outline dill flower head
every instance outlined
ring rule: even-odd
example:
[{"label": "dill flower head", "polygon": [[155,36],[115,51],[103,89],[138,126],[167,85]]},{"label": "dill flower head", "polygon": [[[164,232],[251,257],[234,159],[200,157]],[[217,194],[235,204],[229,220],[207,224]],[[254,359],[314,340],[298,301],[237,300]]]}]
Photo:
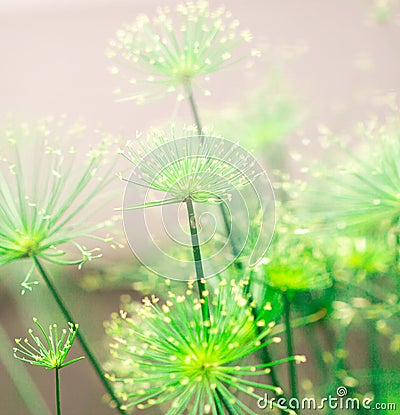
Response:
[{"label": "dill flower head", "polygon": [[380,235],[373,237],[340,237],[336,239],[337,245],[335,255],[336,264],[335,265],[335,273],[336,277],[341,279],[345,278],[345,281],[352,281],[359,284],[366,277],[371,276],[386,275],[391,269],[391,265],[395,264],[395,253],[390,247],[386,238]]},{"label": "dill flower head", "polygon": [[[202,258],[206,276],[210,277],[223,271],[244,249],[251,230],[255,244],[245,252],[249,262],[254,263],[264,254],[273,233],[274,219],[274,195],[267,175],[261,166],[253,156],[240,146],[220,137],[201,136],[195,135],[187,130],[182,138],[167,137],[163,132],[153,131],[146,141],[140,137],[133,143],[129,143],[122,155],[134,166],[130,177],[124,179],[127,183],[123,205],[125,231],[132,250],[140,261],[156,273],[171,279],[182,278],[189,280],[193,278],[193,262],[181,258],[192,258],[192,248],[185,204],[189,201],[195,202],[196,215],[199,226],[199,236],[202,252],[207,255]],[[179,257],[165,250],[165,242],[172,243],[183,255]],[[227,211],[226,220],[222,217],[219,203]],[[237,250],[233,254],[229,242],[234,240]],[[261,219],[251,226],[250,222],[253,217]],[[156,220],[162,221],[157,228],[154,224]],[[141,208],[153,208],[146,212]],[[160,260],[156,265],[155,257]]]},{"label": "dill flower head", "polygon": [[[98,248],[88,249],[78,241],[90,238],[112,242],[112,238],[101,238],[96,235],[96,231],[104,227],[104,223],[93,224],[87,219],[97,211],[94,202],[111,180],[112,158],[109,148],[113,139],[105,135],[96,138],[96,144],[88,146],[82,154],[83,141],[87,133],[84,126],[73,125],[68,129],[62,128],[63,121],[43,120],[34,125],[23,124],[10,126],[2,130],[0,168],[0,266],[24,258],[39,257],[57,264],[75,264],[80,267],[86,262],[101,256]],[[66,255],[65,246],[71,244],[78,255],[74,257]],[[27,282],[33,267],[22,284],[24,290],[31,290],[33,283]]]},{"label": "dill flower head", "polygon": [[[43,367],[47,369],[59,369],[83,359],[83,357],[76,358],[69,361],[65,362],[73,344],[78,330],[78,324],[68,323],[68,328],[63,330],[59,333],[57,325],[53,324],[49,326],[49,332],[47,333],[37,319],[33,318],[34,322],[41,332],[42,338],[34,333],[32,329],[27,330],[31,338],[20,339],[22,338],[15,339],[17,346],[13,348],[15,358],[24,362]],[[33,344],[31,343],[33,339]]]},{"label": "dill flower head", "polygon": [[[179,86],[187,87],[200,77],[207,80],[209,74],[220,70],[243,58],[239,55],[235,58],[235,51],[241,43],[251,41],[251,34],[246,30],[240,31],[238,20],[232,18],[231,14],[222,7],[210,11],[208,1],[199,0],[194,2],[190,1],[177,5],[175,16],[168,7],[159,8],[156,16],[151,19],[145,15],[140,15],[132,25],[126,25],[118,31],[116,39],[111,42],[107,56],[113,59],[116,65],[110,68],[111,74],[120,74],[121,69],[127,69],[138,75],[130,74],[125,76],[130,84],[138,85],[144,90],[130,97],[140,103],[146,100],[153,99],[176,91]],[[257,51],[253,50],[251,55],[258,55]]]},{"label": "dill flower head", "polygon": [[[188,199],[198,203],[220,203],[232,199],[232,193],[255,181],[255,179],[263,173],[252,156],[240,146],[220,137],[210,137],[194,135],[187,133],[181,138],[175,138],[172,132],[172,138],[168,138],[162,131],[153,130],[148,140],[139,139],[134,143],[129,141],[125,151],[120,151],[124,157],[132,163],[134,169],[130,179],[124,179],[128,184],[133,184],[138,192],[138,185],[152,191],[167,193],[170,197],[157,201],[149,201],[137,206],[131,207],[135,209],[173,203],[179,203],[184,202]],[[125,210],[131,208],[128,206],[124,206]]]},{"label": "dill flower head", "polygon": [[[180,415],[186,410],[190,415],[223,413],[223,405],[230,405],[232,413],[251,414],[255,413],[233,391],[240,392],[255,402],[259,397],[256,392],[268,390],[283,393],[280,388],[264,384],[264,377],[277,362],[258,364],[245,363],[244,359],[271,343],[277,343],[281,340],[277,337],[266,339],[274,324],[259,318],[255,319],[251,309],[256,304],[249,304],[249,298],[243,295],[243,284],[222,280],[216,288],[210,300],[210,320],[203,323],[200,300],[194,297],[193,288],[190,282],[184,295],[179,295],[170,290],[167,301],[163,304],[154,296],[143,299],[143,306],[136,306],[129,301],[124,304],[120,315],[115,314],[107,327],[107,334],[114,338],[115,342],[112,346],[113,359],[109,362],[111,379],[119,385],[121,399],[126,401],[126,408],[144,409],[156,405],[163,405],[166,415]],[[297,356],[284,359],[280,362],[294,359],[301,362],[304,357]]]},{"label": "dill flower head", "polygon": [[282,140],[300,126],[305,117],[305,111],[301,107],[299,100],[293,95],[278,77],[274,75],[265,86],[261,86],[256,93],[251,94],[238,107],[227,107],[217,113],[210,113],[209,117],[213,123],[224,136],[236,136],[245,147],[255,149],[261,152],[261,157],[266,158],[270,165],[280,167],[283,151],[281,147]]},{"label": "dill flower head", "polygon": [[309,229],[299,226],[298,222],[291,212],[285,212],[280,219],[276,226],[274,238],[267,253],[267,255],[259,264],[256,269],[256,273],[269,285],[281,291],[303,291],[328,288],[331,284],[331,280],[327,268],[327,260],[326,253],[320,248],[320,241],[315,240],[315,235],[309,234]]},{"label": "dill flower head", "polygon": [[340,230],[346,229],[358,235],[366,231],[380,234],[384,228],[388,231],[398,229],[400,216],[400,122],[397,114],[382,124],[375,120],[365,124],[360,124],[358,128],[358,134],[361,138],[360,146],[356,149],[351,148],[341,140],[332,137],[332,133],[326,132],[329,142],[335,141],[338,147],[343,150],[341,163],[334,170],[331,166],[326,171],[319,169],[315,174],[315,181],[312,185],[310,200],[306,209],[326,226],[335,227]]}]

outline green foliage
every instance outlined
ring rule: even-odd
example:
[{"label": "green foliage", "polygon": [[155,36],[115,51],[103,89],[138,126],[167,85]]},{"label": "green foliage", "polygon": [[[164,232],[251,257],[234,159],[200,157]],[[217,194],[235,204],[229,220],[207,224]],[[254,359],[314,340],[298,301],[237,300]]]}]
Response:
[{"label": "green foliage", "polygon": [[321,165],[313,171],[317,185],[313,184],[310,198],[308,204],[309,213],[331,228],[347,229],[354,234],[373,231],[378,232],[396,230],[400,215],[400,125],[397,116],[393,116],[381,125],[376,119],[366,124],[360,124],[358,128],[358,135],[362,138],[357,149],[348,146],[344,141],[335,137],[327,131],[327,141],[333,149],[342,149],[343,161],[332,169],[330,165],[324,169]]},{"label": "green foliage", "polygon": [[297,99],[288,89],[280,78],[276,76],[270,76],[267,81],[265,86],[245,99],[245,102],[237,106],[227,108],[216,115],[210,114],[209,117],[217,130],[226,137],[233,137],[247,148],[262,151],[262,156],[268,160],[268,166],[281,167],[277,161],[281,161],[285,154],[282,141],[285,137],[299,127],[305,117],[305,113]]},{"label": "green foliage", "polygon": [[293,215],[290,211],[286,211],[282,208],[280,212],[279,221],[276,226],[274,237],[266,256],[256,269],[256,275],[260,278],[264,280],[266,284],[284,292],[287,291],[304,291],[320,289],[325,289],[331,285],[330,276],[327,267],[327,258],[322,246],[318,242],[315,236],[309,234],[310,230],[299,226],[298,220]]},{"label": "green foliage", "polygon": [[[200,79],[208,80],[208,75],[223,69],[244,57],[236,49],[244,42],[251,41],[251,35],[247,30],[239,31],[239,21],[232,18],[231,13],[220,7],[211,11],[207,0],[199,0],[195,2],[190,1],[176,5],[176,17],[173,16],[169,7],[159,8],[156,17],[151,19],[145,15],[140,15],[133,25],[126,25],[118,31],[116,40],[111,41],[107,56],[117,64],[109,69],[112,74],[120,74],[122,68],[127,70],[127,75],[122,74],[130,84],[144,89],[134,95],[127,95],[127,99],[134,99],[139,104],[150,99],[154,99],[176,91],[178,87],[185,87]],[[258,55],[258,51],[252,51],[252,55]],[[115,92],[120,93],[120,89]]]}]

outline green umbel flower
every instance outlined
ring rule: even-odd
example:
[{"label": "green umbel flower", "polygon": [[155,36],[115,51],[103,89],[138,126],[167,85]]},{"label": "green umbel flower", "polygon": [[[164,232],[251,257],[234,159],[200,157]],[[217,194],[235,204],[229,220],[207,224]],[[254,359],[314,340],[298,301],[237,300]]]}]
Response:
[{"label": "green umbel flower", "polygon": [[276,226],[274,238],[267,253],[267,257],[263,259],[256,269],[256,274],[269,285],[284,292],[289,291],[304,291],[316,289],[323,289],[328,287],[332,284],[327,269],[327,258],[325,253],[320,246],[320,241],[317,241],[315,235],[309,234],[309,229],[301,227],[291,213],[286,212],[281,215]]},{"label": "green umbel flower", "polygon": [[[128,99],[135,99],[138,103],[160,97],[166,94],[175,92],[178,87],[186,87],[201,78],[207,80],[209,74],[221,70],[244,57],[237,49],[243,42],[251,41],[251,35],[247,30],[240,31],[238,20],[232,18],[231,14],[222,7],[210,11],[208,1],[199,0],[194,2],[189,1],[176,6],[176,13],[171,13],[169,7],[159,8],[156,16],[152,19],[144,15],[140,15],[134,24],[125,26],[117,32],[117,38],[111,42],[107,56],[114,60],[115,65],[109,69],[112,74],[123,75],[131,85],[138,87],[139,92],[134,95],[127,95]],[[253,50],[252,55],[257,56],[260,52]]]},{"label": "green umbel flower", "polygon": [[[125,151],[121,151],[122,155],[131,162],[134,168],[131,177],[125,181],[148,190],[167,194],[168,196],[161,200],[150,201],[130,207],[126,205],[125,210],[131,208],[135,209],[183,202],[189,199],[194,202],[215,204],[230,200],[234,192],[253,182],[262,172],[252,156],[238,145],[219,137],[198,136],[187,133],[181,138],[169,138],[159,131],[153,131],[147,141],[140,138],[134,143],[128,143]],[[145,197],[150,197],[148,192]]]},{"label": "green umbel flower", "polygon": [[[380,233],[385,229],[386,233],[398,227],[400,215],[400,122],[397,115],[389,119],[383,125],[376,120],[359,126],[360,143],[357,149],[332,136],[330,132],[324,131],[328,137],[327,143],[331,143],[331,151],[342,149],[342,159],[340,165],[323,170],[322,167],[315,172],[316,179],[312,187],[311,198],[308,209],[309,214],[323,222],[326,226],[335,227],[340,230],[347,229],[356,235],[372,231]],[[336,141],[336,147],[332,144]]]},{"label": "green umbel flower", "polygon": [[337,246],[335,251],[335,275],[339,275],[341,279],[348,280],[358,283],[366,277],[388,274],[391,269],[391,264],[395,264],[395,254],[391,248],[386,238],[381,235],[377,235],[374,237],[337,237],[336,242]]},{"label": "green umbel flower", "polygon": [[[113,246],[112,237],[101,238],[95,234],[104,227],[105,223],[93,223],[88,217],[97,212],[102,191],[110,182],[113,177],[112,170],[115,160],[109,148],[114,139],[103,134],[96,134],[96,141],[94,145],[85,146],[82,141],[88,139],[85,127],[73,124],[69,129],[63,127],[63,121],[43,120],[34,125],[23,124],[10,126],[1,132],[0,185],[0,266],[23,258],[38,257],[57,264],[75,264],[80,267],[86,262],[101,256],[98,248],[88,249],[78,241],[89,238],[110,242]],[[32,283],[27,281],[33,271],[33,265],[23,284],[23,291],[32,289]],[[79,254],[74,257],[66,254],[65,247],[69,244]]]},{"label": "green umbel flower", "polygon": [[273,391],[278,394],[282,393],[281,388],[264,384],[265,379],[264,375],[269,372],[271,367],[290,360],[303,361],[304,356],[293,356],[277,361],[261,364],[245,362],[247,358],[270,343],[278,343],[281,339],[274,337],[268,338],[270,331],[274,324],[260,318],[255,318],[252,312],[253,303],[249,305],[249,298],[243,294],[243,284],[222,280],[210,296],[210,317],[208,321],[203,321],[201,310],[201,302],[209,293],[205,292],[202,299],[197,299],[193,292],[193,286],[189,283],[186,293],[179,295],[170,290],[167,301],[163,304],[154,296],[143,300],[143,306],[136,306],[129,301],[124,304],[120,315],[114,315],[107,328],[108,335],[114,338],[115,342],[112,346],[113,359],[109,362],[110,368],[110,379],[119,384],[121,398],[126,401],[126,408],[136,408],[143,409],[161,404],[165,415],[181,415],[185,409],[189,415],[208,414],[216,415],[223,413],[223,407],[230,407],[230,413],[247,414],[256,414],[238,395],[238,392],[254,400],[259,398],[259,394],[265,391]]},{"label": "green umbel flower", "polygon": [[62,329],[60,334],[56,324],[49,325],[49,332],[47,333],[37,319],[33,318],[34,322],[41,332],[42,338],[35,334],[32,329],[27,330],[31,338],[19,339],[15,339],[17,346],[13,349],[15,358],[24,362],[43,367],[47,369],[59,369],[83,359],[83,357],[76,358],[66,362],[65,361],[75,340],[78,328],[78,324],[68,323],[68,329]]},{"label": "green umbel flower", "polygon": [[216,113],[209,111],[209,117],[220,133],[228,137],[237,137],[246,148],[257,149],[269,162],[268,166],[281,167],[276,161],[282,161],[284,151],[281,145],[283,139],[299,127],[305,118],[305,111],[298,100],[288,89],[279,77],[275,76],[268,79],[268,83],[249,96],[237,106],[224,108]]}]

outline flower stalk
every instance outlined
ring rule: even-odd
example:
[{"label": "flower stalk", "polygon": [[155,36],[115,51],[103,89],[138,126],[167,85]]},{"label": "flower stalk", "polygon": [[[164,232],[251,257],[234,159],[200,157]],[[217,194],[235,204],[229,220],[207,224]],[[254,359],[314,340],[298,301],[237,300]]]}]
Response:
[{"label": "flower stalk", "polygon": [[[83,349],[90,361],[97,375],[108,393],[117,406],[117,410],[121,415],[125,415],[125,411],[121,409],[121,404],[112,387],[106,378],[100,365],[92,351],[87,341],[80,331],[77,332],[77,337]],[[40,274],[45,282],[65,319],[70,322],[74,322],[75,320],[66,305],[61,296],[37,257],[33,256],[33,260]]]},{"label": "flower stalk", "polygon": [[[185,84],[187,94],[187,98],[190,104],[192,115],[194,119],[197,130],[200,135],[202,134],[202,124],[200,119],[198,110],[191,86],[190,81]],[[232,253],[235,259],[234,263],[235,267],[239,270],[243,270],[243,265],[239,258],[240,253],[235,244],[235,242],[231,237],[229,240],[230,248],[231,246]],[[220,205],[220,210],[222,217],[226,233],[229,237],[230,231],[229,219],[223,202]]]},{"label": "flower stalk", "polygon": [[185,83],[186,94],[187,92],[187,97],[189,101],[192,114],[199,134],[202,134],[203,129],[202,126],[197,108],[192,89],[190,82]]},{"label": "flower stalk", "polygon": [[186,203],[188,214],[188,218],[191,236],[191,240],[196,272],[196,279],[198,287],[201,306],[202,316],[204,325],[205,337],[207,340],[208,334],[207,325],[210,319],[210,314],[208,302],[208,295],[207,288],[204,276],[204,272],[202,262],[200,244],[198,236],[197,226],[196,221],[193,204],[192,200],[189,197],[186,201]]},{"label": "flower stalk", "polygon": [[59,369],[58,366],[55,370],[55,374],[56,386],[55,385],[56,391],[56,413],[57,415],[61,415],[61,406],[60,387],[60,380]]},{"label": "flower stalk", "polygon": [[16,346],[13,350],[15,358],[23,362],[37,366],[41,366],[49,370],[55,370],[55,389],[56,415],[61,415],[60,375],[58,370],[79,361],[84,357],[75,358],[66,362],[65,361],[71,349],[78,332],[79,325],[68,321],[68,329],[63,329],[60,333],[57,324],[51,324],[47,333],[35,317],[33,321],[40,331],[40,335],[35,334],[31,328],[28,331],[30,337],[23,340],[20,338],[15,339]]},{"label": "flower stalk", "polygon": [[[192,114],[196,124],[197,129],[200,135],[202,132],[202,126],[199,115],[196,103],[190,83],[186,84],[187,97],[189,101]],[[243,264],[239,257],[239,252],[235,244],[235,241],[231,238],[229,238],[229,243],[235,260],[233,264],[238,271],[243,270]],[[229,237],[230,229],[228,216],[226,212],[224,203],[220,203],[220,210],[222,217],[226,233]],[[262,358],[264,363],[268,363],[272,361],[270,353],[267,345],[261,350]],[[274,367],[272,366],[269,374],[273,385],[278,388],[280,384]],[[250,280],[246,286],[245,285],[246,295],[250,290],[250,286],[251,282]],[[257,311],[254,309],[251,310],[255,318],[257,319]],[[289,364],[296,364],[293,361]],[[282,410],[281,413],[285,413]]]},{"label": "flower stalk", "polygon": [[[202,263],[200,243],[199,240],[195,214],[192,200],[189,197],[186,201],[186,203],[188,214],[188,218],[191,236],[191,241],[195,266],[199,296],[199,300],[201,304],[201,310],[204,332],[204,337],[207,342],[209,338],[208,327],[210,320],[210,313],[209,309],[207,288],[204,276],[204,272]],[[229,415],[235,415],[236,413],[231,410],[230,406],[226,400],[221,398],[221,393],[217,390],[214,400],[218,415],[223,415],[224,411],[220,404],[221,400],[228,411]]]}]

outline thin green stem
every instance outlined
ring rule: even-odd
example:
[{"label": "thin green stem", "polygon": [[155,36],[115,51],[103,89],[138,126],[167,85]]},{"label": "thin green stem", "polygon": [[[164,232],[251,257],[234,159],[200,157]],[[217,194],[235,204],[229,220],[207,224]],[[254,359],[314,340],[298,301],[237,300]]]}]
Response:
[{"label": "thin green stem", "polygon": [[[228,415],[239,415],[238,413],[229,402],[217,388],[216,391],[218,397],[221,401],[225,407],[228,413]],[[222,413],[221,415],[223,415]]]},{"label": "thin green stem", "polygon": [[[121,404],[108,380],[106,378],[99,363],[96,358],[82,332],[79,329],[77,336],[83,349],[90,361],[103,385],[110,396],[117,406],[117,410],[121,415],[125,415],[125,411],[121,408]],[[67,322],[75,323],[75,320],[68,309],[58,291],[46,272],[42,265],[36,256],[32,256],[33,260],[39,272],[44,280]]]},{"label": "thin green stem", "polygon": [[[266,344],[261,350],[261,355],[263,362],[267,363],[271,363],[273,360],[268,347]],[[275,371],[273,370],[274,368],[272,365],[269,369],[271,370],[270,375],[273,386],[279,386],[279,382]],[[258,333],[260,333],[261,332],[260,328],[257,329]],[[284,398],[282,395],[280,396]]]},{"label": "thin green stem", "polygon": [[[233,256],[235,259],[234,264],[237,270],[243,270],[243,265],[239,258],[240,252],[233,237],[230,237],[229,240]],[[220,203],[220,208],[224,224],[226,234],[229,238],[231,232],[231,228],[230,223],[228,217],[227,207],[226,207],[225,203]],[[250,287],[250,280],[248,286]]]},{"label": "thin green stem", "polygon": [[55,382],[56,400],[56,413],[57,415],[61,415],[61,405],[60,386],[60,377],[59,372],[60,368],[57,367],[55,370]]},{"label": "thin green stem", "polygon": [[[243,270],[243,265],[239,258],[240,252],[237,248],[235,242],[232,237],[230,237],[231,232],[229,219],[225,204],[221,202],[220,209],[223,220],[224,225],[226,234],[228,236],[233,256],[235,259],[234,263],[235,267],[239,270]],[[185,86],[192,114],[199,134],[202,134],[202,123],[201,123],[196,103],[190,83],[188,82]]]},{"label": "thin green stem", "polygon": [[[286,291],[283,293],[284,305],[284,312],[285,330],[286,334],[287,352],[288,356],[294,356],[294,351],[292,334],[290,317],[291,309],[291,302]],[[293,398],[298,399],[297,385],[296,362],[293,360],[289,362],[289,375],[291,387],[291,394]]]},{"label": "thin green stem", "polygon": [[199,134],[201,135],[203,130],[202,126],[198,112],[196,102],[195,102],[190,82],[187,82],[185,85],[186,90],[191,109],[194,120]]},{"label": "thin green stem", "polygon": [[[201,309],[203,322],[210,322],[210,314],[208,300],[207,288],[204,276],[204,272],[202,262],[201,252],[196,221],[194,209],[193,204],[191,199],[187,199],[186,203],[188,214],[189,225],[191,236],[191,241],[196,273],[196,279],[198,287],[199,292],[199,296],[201,304]],[[208,330],[205,330],[206,338],[208,335]],[[207,328],[205,325],[205,329]]]},{"label": "thin green stem", "polygon": [[[264,348],[260,349],[260,354],[261,360],[265,363],[272,363],[273,359],[270,353],[268,345],[264,344]],[[274,366],[272,366],[268,369],[270,369],[269,375],[273,386],[279,387],[280,384]],[[249,283],[245,285],[244,290],[244,295],[248,296],[248,304],[253,303],[253,297],[250,293],[250,282],[253,271],[250,271],[250,278]],[[258,317],[258,313],[255,308],[251,307],[251,311],[255,321],[257,321]],[[257,326],[257,334],[260,335],[262,331],[262,328]],[[280,398],[284,399],[287,403],[287,398],[281,393]],[[280,413],[284,415],[287,413],[282,409],[280,409]],[[264,343],[266,342],[266,337],[261,340]]]},{"label": "thin green stem", "polygon": [[[229,242],[231,247],[232,253],[235,259],[234,261],[234,265],[237,270],[242,271],[244,267],[242,263],[239,258],[240,253],[236,246],[235,242],[232,237],[229,237],[231,232],[229,219],[226,210],[225,204],[223,202],[219,205],[225,229],[226,234],[229,238]],[[185,86],[193,117],[199,134],[202,134],[203,128],[200,119],[199,114],[196,103],[190,83],[187,83]],[[272,382],[273,386],[278,387],[280,386],[276,373],[275,368],[271,367],[270,377]],[[272,361],[271,360],[268,349],[264,347],[263,352],[263,356],[262,356],[264,363],[268,363]],[[250,280],[244,289],[250,290]],[[253,308],[254,317],[257,318],[257,311]],[[285,412],[281,411],[283,413]]]},{"label": "thin green stem", "polygon": [[[196,278],[199,294],[199,299],[201,306],[201,310],[204,327],[204,337],[207,342],[209,335],[208,324],[210,321],[210,314],[207,289],[202,262],[201,252],[199,240],[195,214],[192,200],[188,198],[186,201],[189,225],[191,236],[191,241],[196,273]],[[223,412],[216,401],[216,407],[217,415],[223,415]]]}]

